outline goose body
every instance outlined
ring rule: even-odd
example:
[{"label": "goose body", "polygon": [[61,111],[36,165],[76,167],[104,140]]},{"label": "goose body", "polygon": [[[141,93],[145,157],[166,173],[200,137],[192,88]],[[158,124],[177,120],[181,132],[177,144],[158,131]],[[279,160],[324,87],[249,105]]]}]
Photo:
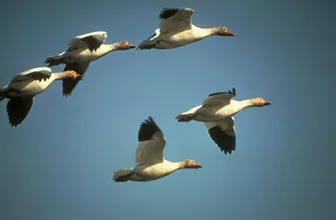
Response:
[{"label": "goose body", "polygon": [[136,181],[140,181],[142,182],[156,180],[165,177],[178,170],[188,168],[193,168],[197,169],[202,167],[201,165],[192,160],[187,160],[179,162],[172,162],[165,159],[163,154],[166,140],[160,128],[159,128],[151,117],[150,117],[141,124],[138,135],[138,139],[139,143],[136,152],[136,166],[132,169],[119,169],[114,173],[113,177],[113,181],[117,182]]},{"label": "goose body", "polygon": [[226,154],[228,153],[231,154],[235,150],[236,146],[236,137],[234,116],[242,110],[249,107],[261,107],[272,104],[270,102],[262,98],[258,97],[250,99],[239,101],[231,99],[236,96],[236,91],[234,87],[231,91],[215,93],[211,94],[204,100],[202,105],[196,106],[191,109],[176,116],[177,121],[182,122],[188,122],[192,120],[203,122],[206,126],[208,130],[210,136],[220,149],[222,151]]},{"label": "goose body", "polygon": [[[66,65],[64,70],[73,70],[82,75],[83,77],[91,62],[96,60],[114,51],[125,50],[135,48],[135,45],[131,44],[126,41],[122,41],[117,43],[111,44],[104,44],[107,37],[107,32],[103,31],[96,31],[76,36],[69,41],[67,50],[55,56],[48,57],[45,62],[49,67],[64,64]],[[72,92],[80,80],[69,79],[65,79],[63,82],[63,95],[67,96],[71,95]]]},{"label": "goose body", "polygon": [[7,110],[10,124],[13,126],[17,126],[19,124],[25,119],[29,112],[36,95],[37,95],[44,91],[56,80],[60,80],[68,78],[76,79],[82,77],[74,71],[66,71],[58,73],[53,73],[49,67],[38,67],[30,69],[18,74],[12,78],[11,82],[6,86],[0,89],[0,101],[6,98],[9,99],[7,106]]},{"label": "goose body", "polygon": [[144,49],[170,49],[179,47],[184,46],[191,43],[196,42],[213,35],[222,36],[235,36],[232,32],[225,27],[203,28],[197,26],[192,24],[191,20],[194,10],[187,8],[180,9],[172,8],[164,8],[161,12],[159,16],[161,20],[159,28],[155,30],[155,33],[147,39],[141,42],[137,48],[141,50]]}]

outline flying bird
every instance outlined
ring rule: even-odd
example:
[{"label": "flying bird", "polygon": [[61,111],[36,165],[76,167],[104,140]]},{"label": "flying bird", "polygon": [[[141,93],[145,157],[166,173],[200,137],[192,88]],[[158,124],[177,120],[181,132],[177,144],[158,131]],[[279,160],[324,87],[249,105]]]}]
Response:
[{"label": "flying bird", "polygon": [[44,91],[56,80],[62,80],[66,79],[79,80],[81,79],[81,75],[72,70],[62,72],[58,73],[53,73],[49,67],[37,67],[25,71],[14,76],[8,85],[0,89],[0,101],[6,98],[9,99],[7,106],[7,110],[10,126],[16,126],[22,123],[27,116],[31,108],[36,95]]},{"label": "flying bird", "polygon": [[204,122],[208,130],[210,136],[220,149],[222,151],[226,154],[228,153],[231,154],[236,148],[236,142],[235,121],[233,117],[235,115],[245,108],[254,107],[262,107],[272,104],[264,98],[258,97],[239,101],[231,99],[236,96],[236,90],[234,87],[231,91],[225,92],[219,92],[210,94],[203,102],[203,104],[192,108],[191,109],[176,116],[177,122],[188,122],[192,120]]},{"label": "flying bird", "polygon": [[139,130],[138,135],[138,147],[136,151],[136,166],[131,169],[119,169],[114,173],[113,177],[113,181],[117,182],[136,181],[151,181],[159,179],[169,175],[177,170],[191,168],[197,169],[202,167],[201,165],[193,160],[186,160],[179,162],[170,162],[164,158],[164,149],[166,144],[166,140],[161,130],[154,121],[152,117],[150,117],[142,123]]},{"label": "flying bird", "polygon": [[[126,41],[121,41],[117,43],[111,44],[104,44],[107,37],[107,32],[103,31],[96,31],[76,36],[69,41],[67,50],[55,56],[48,57],[45,62],[49,67],[58,65],[65,64],[64,70],[73,70],[82,75],[83,77],[91,62],[100,58],[108,54],[113,51],[128,50],[136,47],[136,46]],[[79,81],[78,79],[63,79],[63,96],[70,96]]]},{"label": "flying bird", "polygon": [[236,36],[227,28],[222,26],[218,27],[206,28],[202,28],[192,24],[191,20],[194,10],[189,8],[164,8],[161,12],[159,16],[161,20],[159,27],[156,29],[154,34],[145,40],[141,42],[137,49],[143,50],[146,49],[170,49],[180,47],[192,43],[199,41],[210,36]]}]

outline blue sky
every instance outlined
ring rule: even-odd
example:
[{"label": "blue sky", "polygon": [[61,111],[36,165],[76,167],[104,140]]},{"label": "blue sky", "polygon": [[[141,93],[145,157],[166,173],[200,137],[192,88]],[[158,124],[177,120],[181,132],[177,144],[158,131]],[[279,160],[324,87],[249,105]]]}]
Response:
[{"label": "blue sky", "polygon": [[[233,38],[213,37],[185,47],[172,50],[130,51],[115,52],[91,64],[85,78],[69,98],[62,97],[60,82],[55,83],[45,92],[37,97],[29,115],[18,128],[9,127],[5,108],[7,101],[0,102],[0,219],[15,220],[134,219],[247,219],[251,220],[274,219],[332,219],[336,217],[335,204],[336,193],[334,116],[335,48],[335,4],[330,1],[248,0],[204,1],[132,1],[35,1],[36,4],[13,0],[0,7],[1,45],[0,85],[6,85],[14,74],[43,64],[45,58],[63,51],[72,36],[101,29],[108,32],[107,44],[125,40],[136,45],[152,34],[159,24],[158,14],[163,7],[187,7],[195,9],[193,23],[202,27],[225,25],[237,35]],[[260,96],[272,101],[272,105],[264,108],[247,109],[236,116],[237,150],[231,155],[224,155],[211,140],[204,125],[198,122],[177,123],[174,118],[177,114],[201,103],[209,93],[227,90],[236,87],[238,100]],[[194,159],[203,165],[204,169],[180,171],[166,178],[154,182],[114,184],[111,179],[113,172],[120,167],[133,167],[139,126],[151,114],[167,137],[166,158],[173,161]],[[61,66],[52,70],[63,70]]]}]

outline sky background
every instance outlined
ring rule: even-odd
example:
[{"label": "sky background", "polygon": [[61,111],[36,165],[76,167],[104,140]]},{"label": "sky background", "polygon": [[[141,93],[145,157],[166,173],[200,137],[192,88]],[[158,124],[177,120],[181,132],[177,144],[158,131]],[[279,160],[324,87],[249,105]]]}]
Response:
[{"label": "sky background", "polygon": [[[91,64],[85,78],[77,87],[70,98],[62,97],[61,82],[56,82],[46,91],[37,97],[28,117],[20,126],[13,128],[9,126],[6,111],[7,100],[0,102],[0,220],[95,220],[120,219],[124,220],[143,219],[151,220],[190,219],[196,220],[211,219],[287,220],[336,219],[336,175],[334,122],[335,98],[335,1],[253,0],[199,1],[192,0],[108,1],[24,1],[10,0],[0,7],[1,24],[0,85],[5,86],[14,75],[27,69],[43,65],[45,58],[63,51],[73,36],[91,31],[104,30],[108,32],[107,44],[125,40],[137,45],[152,34],[159,24],[158,14],[163,7],[188,7],[196,10],[191,21],[201,27],[227,26],[237,37],[210,37],[200,42],[172,50],[126,51],[112,53]],[[176,115],[201,103],[209,93],[227,90],[236,87],[238,100],[261,96],[271,101],[273,105],[263,108],[247,109],[236,115],[237,149],[232,155],[224,155],[210,138],[204,124],[198,122],[178,123],[174,119]],[[112,183],[112,176],[116,168],[134,167],[139,125],[151,115],[163,131],[167,139],[165,158],[174,161],[193,159],[202,164],[204,169],[179,171],[163,179],[145,183]],[[63,66],[58,66],[53,71],[63,70]]]}]

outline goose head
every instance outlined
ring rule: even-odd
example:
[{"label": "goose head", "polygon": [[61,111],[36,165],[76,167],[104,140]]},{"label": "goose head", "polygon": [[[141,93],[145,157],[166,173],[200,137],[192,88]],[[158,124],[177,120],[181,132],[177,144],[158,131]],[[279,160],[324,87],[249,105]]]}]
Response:
[{"label": "goose head", "polygon": [[134,48],[136,48],[136,46],[126,41],[120,41],[117,46],[117,49],[120,50],[126,50]]},{"label": "goose head", "polygon": [[185,168],[193,168],[195,169],[202,168],[202,165],[193,160],[186,160],[182,162],[182,167]]},{"label": "goose head", "polygon": [[253,105],[254,106],[258,107],[262,107],[267,105],[271,105],[271,101],[270,103],[269,101],[265,99],[260,97],[255,97],[257,98],[253,98],[251,101]]},{"label": "goose head", "polygon": [[82,77],[82,75],[78,74],[76,71],[72,70],[67,70],[69,71],[65,71],[65,72],[67,76],[67,77],[75,79],[81,79]]},{"label": "goose head", "polygon": [[225,27],[217,27],[215,33],[213,34],[220,36],[235,36],[235,34],[227,28]]}]

